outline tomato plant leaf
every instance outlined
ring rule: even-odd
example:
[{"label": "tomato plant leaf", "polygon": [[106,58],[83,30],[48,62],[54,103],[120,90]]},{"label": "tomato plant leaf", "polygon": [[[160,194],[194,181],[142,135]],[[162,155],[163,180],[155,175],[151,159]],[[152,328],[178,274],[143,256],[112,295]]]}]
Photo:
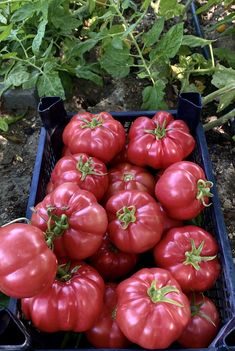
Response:
[{"label": "tomato plant leaf", "polygon": [[235,85],[234,83],[234,88],[233,90],[222,95],[219,100],[219,104],[217,110],[217,112],[220,112],[230,105],[232,103],[235,101]]},{"label": "tomato plant leaf", "polygon": [[200,14],[200,13],[208,11],[213,5],[216,5],[220,3],[222,1],[218,0],[208,0],[204,5],[200,7],[196,10],[196,14]]},{"label": "tomato plant leaf", "polygon": [[4,83],[8,86],[12,86],[16,87],[20,86],[29,79],[29,73],[24,65],[19,62],[20,63],[15,64],[11,70],[10,70]]},{"label": "tomato plant leaf", "polygon": [[89,66],[78,66],[75,68],[76,76],[79,78],[81,78],[93,81],[94,83],[98,85],[102,85],[103,82],[101,77],[97,74],[92,71]]},{"label": "tomato plant leaf", "polygon": [[164,16],[166,20],[167,20],[174,17],[174,16],[178,16],[182,15],[183,12],[185,7],[182,3],[181,5],[177,0],[160,0],[159,9],[158,15],[163,16]]},{"label": "tomato plant leaf", "polygon": [[165,83],[161,80],[158,80],[155,84],[154,86],[149,86],[145,87],[142,93],[143,98],[143,102],[141,108],[143,109],[150,110],[163,109],[167,109],[167,106],[163,100],[164,96]]},{"label": "tomato plant leaf", "polygon": [[218,88],[221,88],[230,84],[235,84],[235,70],[234,70],[231,68],[227,68],[221,65],[217,65],[217,69],[213,75],[212,82],[213,85]]},{"label": "tomato plant leaf", "polygon": [[[10,129],[9,128],[8,124],[3,117],[0,117],[0,130],[4,131],[2,132],[6,132]],[[2,297],[1,294],[0,297]],[[1,301],[0,304],[1,306]]]},{"label": "tomato plant leaf", "polygon": [[0,41],[3,41],[7,39],[11,32],[13,26],[12,22],[11,24],[3,26],[0,26]]},{"label": "tomato plant leaf", "polygon": [[192,35],[184,35],[182,41],[182,45],[186,45],[192,47],[199,47],[197,46],[203,47],[214,42],[214,40],[210,40],[199,37]]},{"label": "tomato plant leaf", "polygon": [[144,45],[147,47],[151,46],[157,42],[164,28],[164,17],[160,17],[153,25],[151,29],[148,32],[144,33],[143,37],[142,37]]},{"label": "tomato plant leaf", "polygon": [[40,76],[39,77],[37,81],[37,88],[39,97],[48,96],[59,96],[64,99],[65,97],[65,92],[58,72],[54,70],[47,72]]},{"label": "tomato plant leaf", "polygon": [[235,59],[234,50],[229,49],[229,48],[224,47],[222,48],[216,48],[213,50],[215,55],[221,60],[226,61],[227,61],[231,68],[235,69]]},{"label": "tomato plant leaf", "polygon": [[38,55],[41,44],[45,33],[46,26],[48,22],[48,20],[47,19],[43,19],[39,24],[37,33],[33,40],[32,45],[32,50],[35,55]]},{"label": "tomato plant leaf", "polygon": [[7,18],[3,15],[1,11],[0,12],[0,23],[1,23],[6,25],[7,23]]},{"label": "tomato plant leaf", "polygon": [[123,48],[121,49],[114,48],[111,44],[106,46],[103,54],[100,59],[100,63],[102,68],[106,71],[113,77],[118,78],[122,78],[128,75],[130,70],[130,67],[133,63],[133,59],[130,55],[130,50],[128,46],[124,43],[123,44]]}]

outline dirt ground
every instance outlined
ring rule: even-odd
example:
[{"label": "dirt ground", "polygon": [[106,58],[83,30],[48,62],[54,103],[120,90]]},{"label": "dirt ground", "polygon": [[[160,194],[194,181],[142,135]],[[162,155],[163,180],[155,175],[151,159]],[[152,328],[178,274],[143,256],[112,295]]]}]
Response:
[{"label": "dirt ground", "polygon": [[[8,222],[16,218],[24,216],[28,199],[32,174],[36,155],[41,124],[40,119],[35,110],[30,112],[24,119],[11,126],[8,133],[0,132],[0,174],[1,184],[0,207],[0,225]],[[211,130],[206,133],[207,142],[215,176],[220,199],[228,235],[235,250],[235,220],[235,147],[230,129],[227,126],[216,130]],[[83,89],[79,91],[77,95],[65,103],[66,109],[70,111],[77,111],[82,108],[92,111],[113,111],[140,110],[142,85],[140,81],[130,78],[117,81],[109,81],[104,90],[100,90],[92,85],[83,83]],[[205,110],[202,116],[203,123],[208,119],[210,112]],[[170,108],[172,108],[177,101],[169,97]],[[208,19],[204,19],[205,28]]]}]

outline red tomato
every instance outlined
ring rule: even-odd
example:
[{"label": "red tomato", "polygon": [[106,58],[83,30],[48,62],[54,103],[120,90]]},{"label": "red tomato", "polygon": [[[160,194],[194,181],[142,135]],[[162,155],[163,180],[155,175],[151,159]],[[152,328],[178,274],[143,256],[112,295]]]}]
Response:
[{"label": "red tomato", "polygon": [[105,209],[98,203],[94,195],[88,191],[82,190],[75,183],[63,183],[52,192],[45,197],[42,202],[36,205],[35,210],[31,219],[32,224],[38,227],[42,230],[46,232],[48,239],[52,241],[54,246],[55,252],[58,257],[67,257],[71,259],[83,259],[90,256],[95,253],[101,244],[103,237],[106,232],[108,222]]},{"label": "red tomato", "polygon": [[144,116],[137,118],[132,124],[128,134],[129,140],[127,156],[129,161],[139,166],[150,166],[156,169],[165,168],[176,162],[183,160],[192,152],[195,146],[195,141],[193,137],[190,133],[189,129],[185,122],[181,120],[175,120],[171,114],[165,111],[160,111],[155,114],[152,119]]},{"label": "red tomato", "polygon": [[120,163],[128,162],[127,153],[128,146],[128,142],[127,140],[124,146],[120,152],[109,162],[109,166],[112,167],[113,167],[119,164]]},{"label": "red tomato", "polygon": [[88,112],[82,112],[73,116],[70,122],[68,123],[63,132],[63,142],[69,149],[72,154],[80,153],[82,152],[99,159],[105,163],[109,162],[114,157],[121,151],[125,144],[126,137],[125,130],[121,123],[113,118],[108,112],[101,112],[98,114],[92,114]]},{"label": "red tomato", "polygon": [[201,292],[210,289],[215,283],[220,273],[220,264],[217,257],[218,251],[218,246],[216,241],[212,235],[200,227],[191,225],[170,229],[156,246],[154,249],[154,258],[157,265],[170,271],[174,277],[179,283],[184,292],[197,291]]},{"label": "red tomato", "polygon": [[143,167],[139,167],[126,162],[127,163],[121,163],[117,165],[109,170],[109,185],[105,197],[106,200],[117,192],[121,190],[134,190],[145,191],[149,193],[150,195],[154,196],[155,183],[155,179],[153,175]]},{"label": "red tomato", "polygon": [[183,221],[172,218],[171,218],[168,216],[167,215],[161,204],[160,203],[160,208],[163,218],[163,231],[164,233],[168,231],[170,229],[175,227],[179,227],[183,225]]},{"label": "red tomato", "polygon": [[108,234],[104,236],[102,244],[96,253],[89,258],[90,263],[101,275],[106,281],[114,281],[127,275],[134,268],[136,264],[138,259],[138,255],[134,253],[128,253],[120,251],[116,246],[111,242]]},{"label": "red tomato", "polygon": [[148,193],[135,190],[130,190],[128,191],[121,191],[109,198],[106,204],[106,209],[109,221],[108,228],[110,239],[115,245],[119,249],[124,252],[135,253],[140,253],[148,250],[155,246],[161,237],[163,229],[163,221],[159,205]]},{"label": "red tomato", "polygon": [[179,284],[168,271],[158,268],[152,268],[148,269],[144,268],[137,272],[129,278],[123,281],[118,285],[117,290],[118,301],[117,308],[117,322],[124,335],[131,341],[146,349],[158,349],[166,348],[179,338],[190,319],[190,305],[187,297],[182,291]]},{"label": "red tomato", "polygon": [[217,333],[219,325],[219,314],[215,305],[212,300],[202,294],[192,294],[189,296],[191,305],[191,317],[190,321],[186,327],[178,340],[178,341],[183,347],[190,348],[207,348],[213,340]]},{"label": "red tomato", "polygon": [[80,332],[88,330],[94,325],[102,310],[103,306],[104,284],[103,280],[95,269],[84,263],[80,262],[73,262],[70,266],[69,271],[65,271],[60,278],[55,280],[52,286],[44,292],[37,295],[31,298],[22,299],[21,304],[22,311],[26,318],[32,321],[33,325],[40,330],[46,332],[69,331]]},{"label": "red tomato", "polygon": [[90,157],[83,153],[74,155],[62,157],[56,164],[52,172],[50,182],[51,182],[50,189],[52,191],[59,185],[66,182],[72,182],[77,184],[81,189],[89,191],[94,194],[98,201],[102,198],[108,187],[108,178],[107,169],[104,163],[96,158]]},{"label": "red tomato", "polygon": [[7,295],[15,298],[30,297],[35,295],[42,291],[46,290],[53,282],[56,274],[57,266],[57,260],[54,254],[48,247],[46,243],[44,233],[39,229],[29,224],[18,223],[16,224],[10,224],[0,228],[0,236],[1,240],[0,251],[0,290]]},{"label": "red tomato", "polygon": [[130,345],[130,342],[123,334],[117,324],[116,319],[116,308],[117,302],[116,287],[117,285],[113,283],[107,283],[105,287],[104,306],[101,314],[96,322],[92,328],[86,332],[86,336],[88,340],[94,347],[99,348],[124,348]]},{"label": "red tomato", "polygon": [[198,215],[207,205],[208,207],[209,197],[213,196],[210,191],[213,184],[209,181],[207,181],[203,169],[196,163],[188,161],[181,161],[172,165],[166,169],[156,184],[155,191],[155,195],[162,205],[167,214],[171,217],[176,219],[185,220],[192,219]]}]

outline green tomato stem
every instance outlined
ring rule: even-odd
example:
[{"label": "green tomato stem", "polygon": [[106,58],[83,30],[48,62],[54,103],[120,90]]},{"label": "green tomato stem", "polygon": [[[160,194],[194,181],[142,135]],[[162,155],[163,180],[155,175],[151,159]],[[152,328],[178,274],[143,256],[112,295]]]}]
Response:
[{"label": "green tomato stem", "polygon": [[99,115],[96,115],[98,116],[91,119],[93,120],[89,121],[84,118],[81,118],[81,120],[86,124],[81,125],[82,130],[83,129],[85,128],[96,129],[94,128],[99,127],[103,125],[103,121],[100,119]]},{"label": "green tomato stem", "polygon": [[81,173],[81,181],[83,181],[85,180],[87,175],[91,175],[91,174],[99,176],[103,176],[107,174],[99,171],[95,171],[94,168],[94,162],[92,158],[93,157],[89,157],[89,159],[85,162],[83,162],[82,157],[81,155],[80,157],[76,167]]},{"label": "green tomato stem", "polygon": [[177,301],[173,299],[169,298],[166,297],[167,294],[174,292],[178,294],[179,294],[179,290],[176,287],[172,286],[165,286],[161,288],[157,288],[156,285],[156,280],[153,280],[150,287],[148,288],[147,293],[153,303],[163,302],[168,303],[175,305],[179,307],[183,307],[184,306]]},{"label": "green tomato stem", "polygon": [[212,189],[213,183],[210,181],[206,181],[202,179],[199,179],[197,182],[197,189],[198,189],[196,198],[201,201],[204,206],[207,207],[211,205],[209,203],[209,205],[205,203],[205,196],[206,198],[210,197],[213,197],[213,195],[210,191],[211,187]]},{"label": "green tomato stem", "polygon": [[183,264],[188,265],[192,265],[195,270],[200,270],[200,263],[203,262],[214,260],[217,256],[218,255],[210,256],[201,256],[201,253],[203,249],[204,245],[204,241],[202,241],[198,247],[197,249],[195,243],[195,242],[192,238],[191,241],[191,251],[186,251],[185,254],[186,259],[185,260],[183,263]]},{"label": "green tomato stem", "polygon": [[123,229],[127,229],[130,223],[132,223],[136,222],[136,218],[135,213],[136,215],[136,210],[135,206],[127,206],[129,207],[124,206],[124,207],[117,211],[116,214],[116,215],[118,219],[121,223]]}]

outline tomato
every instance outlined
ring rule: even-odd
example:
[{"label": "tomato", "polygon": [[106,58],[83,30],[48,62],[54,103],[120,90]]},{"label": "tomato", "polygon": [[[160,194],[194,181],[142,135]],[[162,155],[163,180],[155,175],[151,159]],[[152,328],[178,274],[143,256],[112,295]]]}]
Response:
[{"label": "tomato", "polygon": [[128,142],[126,139],[126,142],[124,146],[120,152],[109,162],[109,167],[113,167],[119,164],[119,163],[123,163],[128,162],[127,153],[128,146]]},{"label": "tomato", "polygon": [[37,295],[31,298],[25,298],[21,300],[21,308],[23,313],[27,319],[32,321],[33,325],[40,330],[46,332],[69,331],[80,332],[88,330],[93,326],[100,314],[103,307],[104,285],[103,280],[95,269],[84,263],[75,261],[70,264],[68,269],[61,274],[60,279],[56,278],[52,286],[44,292]]},{"label": "tomato", "polygon": [[55,252],[58,257],[67,257],[71,259],[83,259],[90,256],[95,253],[101,244],[108,225],[107,215],[105,210],[97,201],[94,195],[86,190],[81,190],[75,183],[64,183],[58,186],[55,190],[46,196],[43,201],[37,204],[31,218],[31,223],[44,231],[54,247]]},{"label": "tomato", "polygon": [[172,164],[186,158],[193,150],[195,146],[195,141],[193,137],[190,133],[189,129],[185,122],[181,120],[175,120],[171,114],[165,111],[159,111],[151,118],[142,116],[137,118],[132,124],[128,134],[129,140],[127,156],[129,161],[139,166],[150,166],[155,169],[166,168]]},{"label": "tomato", "polygon": [[178,341],[183,347],[198,348],[207,348],[212,341],[216,335],[218,330],[220,320],[218,311],[215,305],[212,300],[202,294],[198,293],[189,295],[191,307],[191,317],[190,321],[186,327],[178,340]]},{"label": "tomato", "polygon": [[145,191],[149,193],[150,195],[154,196],[155,184],[155,179],[153,175],[148,171],[145,168],[132,165],[126,162],[127,163],[121,163],[117,165],[109,170],[109,184],[108,189],[104,198],[107,199],[117,192],[121,190],[134,190]]},{"label": "tomato", "polygon": [[168,231],[170,228],[179,227],[183,225],[183,221],[172,218],[171,218],[168,216],[167,215],[161,204],[160,205],[160,209],[162,214],[163,220],[163,231],[164,233]]},{"label": "tomato", "polygon": [[183,220],[193,219],[195,217],[209,204],[209,197],[213,196],[210,191],[213,184],[210,181],[206,180],[205,174],[203,170],[198,164],[188,161],[181,161],[172,165],[166,169],[156,184],[155,191],[155,195],[162,205],[168,216],[176,219]]},{"label": "tomato", "polygon": [[114,157],[121,151],[125,144],[126,137],[125,130],[121,123],[113,118],[108,112],[101,112],[98,114],[94,114],[87,112],[82,112],[73,116],[72,118],[63,131],[63,142],[69,149],[72,154],[80,153],[82,152],[99,159],[105,163],[109,162]]},{"label": "tomato", "polygon": [[134,274],[129,278],[121,282],[117,288],[117,294],[118,298],[116,319],[119,326],[124,335],[131,341],[146,349],[159,349],[166,348],[179,338],[190,319],[190,305],[187,297],[182,291],[179,284],[167,270],[156,268],[144,268]]},{"label": "tomato", "polygon": [[220,273],[220,264],[217,257],[218,251],[218,246],[216,241],[212,235],[200,227],[191,225],[170,229],[156,246],[153,251],[156,265],[170,271],[174,277],[179,283],[184,292],[197,291],[201,292],[210,289],[215,283]]},{"label": "tomato", "polygon": [[90,264],[97,270],[106,281],[114,281],[127,275],[134,268],[136,264],[138,259],[138,255],[134,253],[128,253],[120,251],[110,240],[108,232],[103,239],[103,243],[95,254],[90,257],[89,260]]},{"label": "tomato", "polygon": [[94,194],[98,201],[102,198],[108,187],[108,179],[107,168],[103,162],[93,157],[90,157],[83,153],[74,155],[62,157],[56,164],[52,172],[50,182],[52,183],[50,186],[50,191],[54,190],[57,186],[65,182],[73,182],[77,184],[82,189],[90,191]]},{"label": "tomato", "polygon": [[159,205],[152,196],[147,193],[136,190],[128,190],[126,191],[121,191],[109,198],[106,204],[106,209],[108,216],[109,223],[108,226],[108,232],[111,240],[117,248],[124,252],[135,253],[140,253],[146,251],[155,246],[161,237],[163,229],[163,221]]},{"label": "tomato", "polygon": [[116,287],[117,285],[113,283],[107,283],[105,287],[104,306],[100,316],[92,328],[86,332],[86,336],[88,340],[94,347],[99,348],[124,348],[130,345],[130,342],[123,334],[117,324],[115,314],[116,316],[116,308],[117,302]]},{"label": "tomato", "polygon": [[0,251],[0,291],[9,296],[16,298],[29,297],[33,296],[46,289],[53,283],[56,274],[57,266],[57,260],[54,254],[48,247],[46,243],[44,233],[39,229],[29,224],[18,223],[16,224],[10,224],[0,228],[0,236],[1,240]]}]

